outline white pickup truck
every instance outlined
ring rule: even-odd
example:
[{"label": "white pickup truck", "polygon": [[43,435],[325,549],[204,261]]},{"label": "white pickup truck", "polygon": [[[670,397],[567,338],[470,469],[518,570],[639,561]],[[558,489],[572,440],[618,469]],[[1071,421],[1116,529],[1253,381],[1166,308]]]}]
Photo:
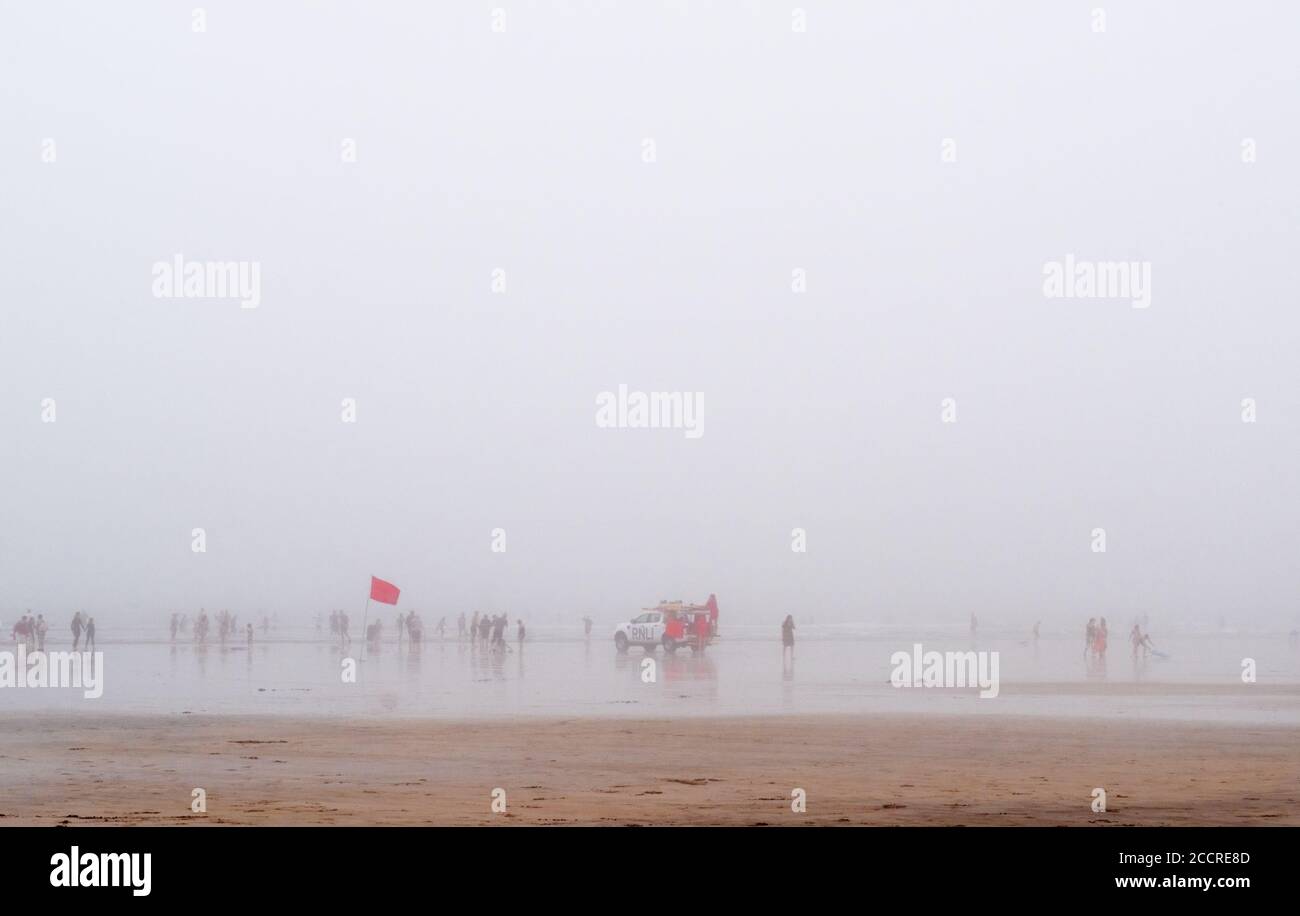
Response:
[{"label": "white pickup truck", "polygon": [[665,636],[665,614],[655,611],[648,611],[617,627],[614,633],[615,646],[620,653],[626,652],[631,645],[642,646],[648,652],[653,652],[657,646],[663,643]]},{"label": "white pickup truck", "polygon": [[689,646],[693,652],[702,652],[717,635],[718,610],[716,596],[711,594],[705,604],[692,604],[681,601],[661,601],[657,607],[643,609],[643,613],[618,627],[613,635],[617,650],[623,654],[632,644],[641,646],[649,653],[661,644],[666,652],[672,653],[680,646]]}]

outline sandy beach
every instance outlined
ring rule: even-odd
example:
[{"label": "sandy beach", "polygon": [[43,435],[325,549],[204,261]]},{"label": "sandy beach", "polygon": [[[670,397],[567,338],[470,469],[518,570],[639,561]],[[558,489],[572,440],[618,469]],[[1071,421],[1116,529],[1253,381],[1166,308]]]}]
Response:
[{"label": "sandy beach", "polygon": [[[88,716],[82,714],[9,715],[0,738],[0,825],[521,825],[1300,825],[1300,733],[1295,728],[1013,717],[789,716],[665,719],[525,719],[465,722],[254,716]],[[198,786],[207,792],[207,814],[191,813],[191,791]],[[1096,814],[1090,808],[1093,787],[1106,788],[1108,811]],[[791,812],[791,790],[806,790],[807,812]],[[506,813],[491,811],[491,792],[505,789]]]}]

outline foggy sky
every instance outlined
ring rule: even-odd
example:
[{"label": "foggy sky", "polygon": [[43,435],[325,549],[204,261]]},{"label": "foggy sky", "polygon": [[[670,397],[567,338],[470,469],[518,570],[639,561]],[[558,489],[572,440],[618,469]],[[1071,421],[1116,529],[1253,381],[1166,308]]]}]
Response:
[{"label": "foggy sky", "polygon": [[[207,32],[191,32],[190,4],[6,3],[0,17],[0,612],[89,610],[110,626],[206,605],[303,619],[334,606],[359,611],[372,572],[401,586],[404,609],[620,619],[662,598],[719,598],[725,622],[776,623],[787,612],[820,620],[1035,620],[1069,623],[1096,613],[1288,623],[1297,617],[1300,230],[1297,7],[1282,3],[807,3],[808,32],[791,31],[791,3],[495,3],[207,3]],[[261,304],[152,297],[151,264],[175,255],[261,263]],[[1043,263],[1065,257],[1152,262],[1152,304],[1044,298]],[[617,388],[705,393],[704,434],[596,427],[595,398]],[[340,422],[340,401],[357,399],[357,423]],[[940,403],[957,401],[958,423],[940,423]],[[807,529],[808,553],[790,550],[794,527]],[[807,293],[791,293],[792,269],[807,270]],[[1257,141],[1258,162],[1242,164],[1242,138]],[[1107,9],[1106,32],[1093,33],[1090,8]],[[1257,399],[1258,422],[1240,421],[1245,397]],[[1106,528],[1107,553],[1091,552],[1093,528]],[[340,161],[342,139],[356,139],[357,162]],[[207,553],[191,552],[194,527],[206,529]],[[506,9],[506,32],[491,31],[492,7]],[[957,162],[940,161],[943,138],[956,140]],[[57,422],[42,423],[43,398],[56,399]],[[489,550],[496,527],[507,531],[506,553]],[[495,268],[506,270],[507,293],[490,291]],[[41,161],[43,139],[56,140],[57,162]],[[643,139],[654,138],[658,161],[642,162]]]}]

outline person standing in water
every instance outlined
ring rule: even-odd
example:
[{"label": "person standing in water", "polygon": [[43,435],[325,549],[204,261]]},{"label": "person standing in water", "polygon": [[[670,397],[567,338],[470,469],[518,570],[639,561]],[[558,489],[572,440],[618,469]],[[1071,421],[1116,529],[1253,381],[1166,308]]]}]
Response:
[{"label": "person standing in water", "polygon": [[793,656],[795,624],[792,615],[788,614],[782,625],[782,633],[783,655],[788,651],[789,655]]}]

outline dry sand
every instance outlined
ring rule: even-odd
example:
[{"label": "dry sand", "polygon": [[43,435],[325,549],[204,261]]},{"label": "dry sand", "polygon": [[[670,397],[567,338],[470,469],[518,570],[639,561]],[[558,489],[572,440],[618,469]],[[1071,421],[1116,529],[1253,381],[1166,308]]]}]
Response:
[{"label": "dry sand", "polygon": [[[823,716],[634,721],[618,719],[517,720],[469,723],[405,720],[358,722],[311,718],[235,717],[6,716],[0,740],[0,825],[110,824],[309,825],[611,824],[832,825],[1300,825],[1300,731],[1280,728],[998,717]],[[1098,785],[1108,792],[1108,812],[1093,814],[1090,794]],[[207,790],[207,814],[190,813],[191,789]],[[495,787],[505,788],[508,813],[492,814],[490,794]],[[791,812],[791,789],[807,790],[807,813]]]}]

